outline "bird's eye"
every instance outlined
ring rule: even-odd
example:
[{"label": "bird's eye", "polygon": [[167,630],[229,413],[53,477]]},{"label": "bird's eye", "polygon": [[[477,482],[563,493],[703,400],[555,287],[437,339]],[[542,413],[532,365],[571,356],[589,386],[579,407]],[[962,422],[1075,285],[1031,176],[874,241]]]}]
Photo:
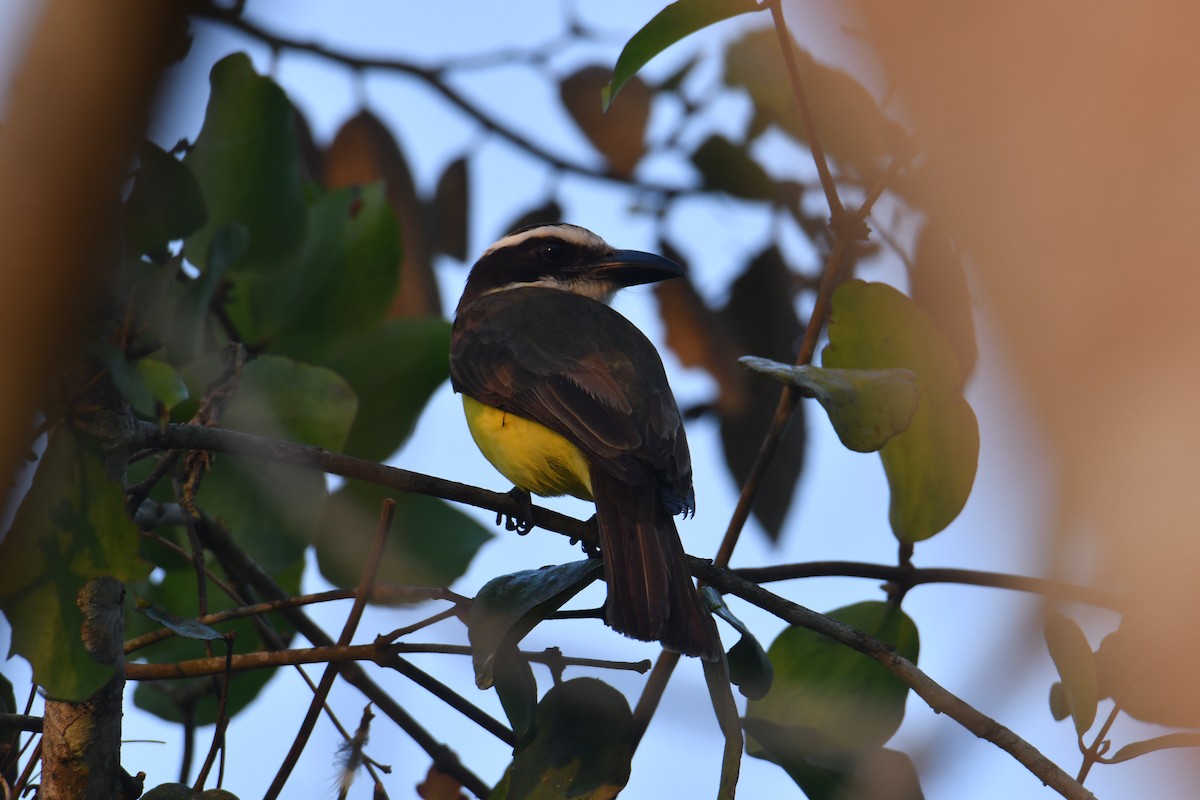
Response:
[{"label": "bird's eye", "polygon": [[543,261],[550,264],[557,265],[564,263],[566,256],[566,249],[561,243],[551,242],[541,246],[539,250],[539,255]]}]

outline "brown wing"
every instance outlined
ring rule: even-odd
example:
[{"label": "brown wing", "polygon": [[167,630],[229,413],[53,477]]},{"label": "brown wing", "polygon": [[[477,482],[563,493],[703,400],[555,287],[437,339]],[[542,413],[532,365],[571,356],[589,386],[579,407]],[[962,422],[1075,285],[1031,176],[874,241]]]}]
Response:
[{"label": "brown wing", "polygon": [[663,503],[673,514],[694,509],[690,459],[678,409],[655,348],[635,326],[605,304],[564,291],[527,286],[486,295],[460,311],[451,341],[450,371],[453,388],[487,404],[533,420],[568,438],[608,473],[634,486],[644,480],[647,464],[663,479]]}]

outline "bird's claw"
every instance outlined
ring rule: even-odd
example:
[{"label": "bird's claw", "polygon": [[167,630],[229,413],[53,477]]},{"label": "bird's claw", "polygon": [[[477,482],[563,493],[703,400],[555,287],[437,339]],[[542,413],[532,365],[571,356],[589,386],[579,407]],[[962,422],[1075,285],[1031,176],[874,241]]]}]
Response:
[{"label": "bird's claw", "polygon": [[601,553],[598,543],[598,527],[597,516],[593,515],[589,520],[587,524],[593,530],[593,535],[591,541],[583,540],[579,540],[580,547],[587,558],[596,558],[600,557]]},{"label": "bird's claw", "polygon": [[519,535],[526,535],[534,528],[533,517],[533,507],[530,493],[515,486],[508,494],[520,507],[520,514],[507,514],[503,512],[497,512],[496,524],[500,525],[502,521],[506,530],[515,532]]}]

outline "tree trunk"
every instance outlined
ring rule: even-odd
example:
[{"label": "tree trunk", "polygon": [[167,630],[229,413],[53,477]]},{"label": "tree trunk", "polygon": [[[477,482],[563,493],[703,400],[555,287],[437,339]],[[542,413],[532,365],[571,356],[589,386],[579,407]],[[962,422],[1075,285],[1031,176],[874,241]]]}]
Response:
[{"label": "tree trunk", "polygon": [[98,662],[115,667],[114,677],[88,700],[76,703],[46,699],[43,725],[41,797],[45,800],[110,800],[123,797],[120,761],[122,698],[124,683],[123,641],[124,635],[123,585],[113,577],[102,577],[91,580],[80,592],[76,601],[86,617],[81,635],[89,652]]}]

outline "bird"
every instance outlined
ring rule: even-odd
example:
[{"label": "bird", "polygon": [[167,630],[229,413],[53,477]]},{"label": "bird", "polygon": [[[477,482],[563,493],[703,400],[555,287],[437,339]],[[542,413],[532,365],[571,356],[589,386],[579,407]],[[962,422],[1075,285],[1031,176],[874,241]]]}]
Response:
[{"label": "bird", "polygon": [[599,545],[608,591],[604,618],[610,627],[633,639],[660,642],[665,648],[711,661],[720,658],[720,642],[715,624],[693,584],[673,517],[696,513],[691,460],[681,416],[657,350],[643,332],[608,304],[619,289],[684,276],[684,270],[672,260],[651,253],[615,249],[597,234],[577,225],[559,223],[528,226],[506,235],[484,251],[470,271],[455,314],[450,343],[450,377],[453,390],[461,395],[470,434],[483,455],[521,493],[530,512],[529,493],[545,496],[569,495],[595,503]]}]

